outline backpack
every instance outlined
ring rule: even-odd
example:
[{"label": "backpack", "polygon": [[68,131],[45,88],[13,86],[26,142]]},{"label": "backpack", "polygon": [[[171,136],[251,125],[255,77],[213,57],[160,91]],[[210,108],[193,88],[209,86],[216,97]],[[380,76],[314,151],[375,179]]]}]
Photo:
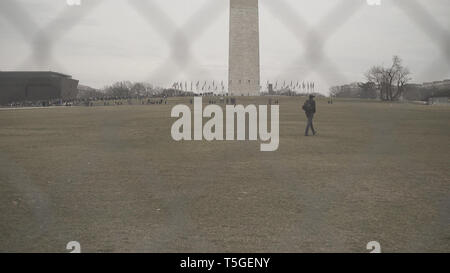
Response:
[{"label": "backpack", "polygon": [[310,100],[309,100],[305,101],[305,102],[302,108],[303,108],[303,109],[306,113],[310,113],[313,112],[313,106]]}]

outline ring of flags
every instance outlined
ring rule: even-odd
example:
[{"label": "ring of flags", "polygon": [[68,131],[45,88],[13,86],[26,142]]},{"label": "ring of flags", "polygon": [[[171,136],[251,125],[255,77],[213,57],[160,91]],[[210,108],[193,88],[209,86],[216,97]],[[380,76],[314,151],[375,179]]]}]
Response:
[{"label": "ring of flags", "polygon": [[[190,92],[216,92],[220,91],[220,92],[224,93],[227,88],[225,85],[223,80],[219,83],[214,80],[210,81],[202,81],[198,80],[197,82],[189,81],[191,82],[186,81],[174,82],[171,87],[179,91]],[[282,81],[276,80],[272,85],[273,91],[280,91],[288,89],[292,91],[298,92],[297,91],[305,93],[315,92],[315,82],[311,81],[297,81],[292,80],[288,81],[284,80]],[[267,89],[269,86],[270,82],[267,80]]]}]

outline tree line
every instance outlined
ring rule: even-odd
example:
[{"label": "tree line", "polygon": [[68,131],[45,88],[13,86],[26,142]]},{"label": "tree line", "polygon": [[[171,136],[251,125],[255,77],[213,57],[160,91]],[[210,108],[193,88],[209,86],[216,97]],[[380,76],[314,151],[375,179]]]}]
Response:
[{"label": "tree line", "polygon": [[148,83],[140,82],[121,81],[115,83],[111,85],[106,86],[101,89],[95,89],[85,86],[79,86],[79,91],[78,98],[93,98],[116,97],[126,98],[139,97],[149,97],[154,95],[160,93],[161,90]]}]

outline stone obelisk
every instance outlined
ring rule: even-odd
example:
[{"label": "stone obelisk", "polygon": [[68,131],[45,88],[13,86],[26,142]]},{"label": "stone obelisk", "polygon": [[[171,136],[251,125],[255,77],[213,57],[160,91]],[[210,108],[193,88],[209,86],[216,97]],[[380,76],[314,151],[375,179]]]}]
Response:
[{"label": "stone obelisk", "polygon": [[230,15],[229,50],[229,95],[236,96],[259,96],[260,92],[260,65],[259,42],[259,23],[258,0],[230,0]]}]

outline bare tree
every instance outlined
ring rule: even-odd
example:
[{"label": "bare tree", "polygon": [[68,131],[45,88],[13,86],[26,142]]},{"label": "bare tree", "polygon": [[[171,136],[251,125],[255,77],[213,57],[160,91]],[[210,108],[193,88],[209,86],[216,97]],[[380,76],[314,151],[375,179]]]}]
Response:
[{"label": "bare tree", "polygon": [[153,85],[143,82],[139,82],[133,83],[129,81],[124,81],[120,82],[117,82],[110,86],[105,86],[104,91],[108,96],[121,97],[125,97],[129,98],[134,97],[144,97],[149,96],[155,93],[156,91]]},{"label": "bare tree", "polygon": [[330,88],[330,96],[334,97],[338,97],[337,96],[340,92],[341,91],[339,86],[334,86]]},{"label": "bare tree", "polygon": [[120,82],[117,82],[112,85],[105,88],[105,93],[110,96],[119,97],[126,97],[130,96],[131,93],[132,83],[128,81],[124,81]]},{"label": "bare tree", "polygon": [[374,83],[378,90],[380,99],[383,100],[387,100],[387,95],[386,97],[387,92],[386,87],[387,78],[387,74],[385,70],[386,69],[381,66],[373,66],[366,74],[367,81],[370,82]]},{"label": "bare tree", "polygon": [[137,82],[139,83],[134,83],[131,88],[130,93],[131,93],[130,95],[134,96],[139,97],[143,96],[146,92],[146,88],[144,84],[145,83],[141,83]]},{"label": "bare tree", "polygon": [[397,70],[396,79],[396,93],[393,94],[392,99],[396,100],[397,99],[402,95],[405,90],[405,86],[411,79],[410,74],[411,76],[411,74],[408,68],[400,65]]},{"label": "bare tree", "polygon": [[380,99],[386,101],[393,101],[399,99],[402,94],[404,90],[404,86],[411,80],[410,73],[409,69],[403,66],[401,58],[395,55],[392,59],[392,65],[387,68],[380,66],[373,66],[365,75],[369,83],[374,83],[378,90]]}]

